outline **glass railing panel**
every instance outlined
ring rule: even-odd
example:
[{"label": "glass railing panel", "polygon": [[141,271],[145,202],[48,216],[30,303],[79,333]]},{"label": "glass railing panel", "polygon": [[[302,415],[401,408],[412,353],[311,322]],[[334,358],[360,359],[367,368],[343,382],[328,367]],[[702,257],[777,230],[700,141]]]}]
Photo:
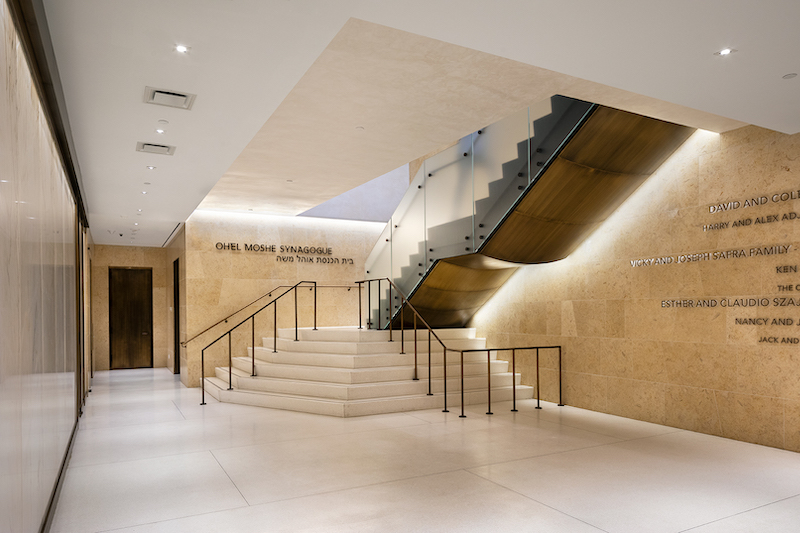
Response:
[{"label": "glass railing panel", "polygon": [[[510,116],[480,130],[473,137],[475,196],[476,246],[480,243],[527,186],[530,179],[529,108],[525,108]],[[544,106],[537,106],[538,113],[550,114],[550,99],[547,99]]]},{"label": "glass railing panel", "polygon": [[[396,285],[406,294],[410,293],[425,272],[427,260],[425,236],[425,203],[424,190],[425,178],[424,169],[420,168],[402,201],[400,207],[392,218],[392,273],[391,277]],[[399,299],[391,309],[399,308]]]},{"label": "glass railing panel", "polygon": [[429,265],[434,260],[469,253],[473,245],[473,194],[472,171],[472,135],[464,138],[455,145],[426,160],[424,166],[426,177],[425,187],[426,203],[426,219],[427,253]]},{"label": "glass railing panel", "polygon": [[[365,264],[366,274],[366,279],[390,278],[392,261],[392,219],[390,219],[377,241]],[[383,309],[388,305],[387,292],[388,282],[383,282],[379,292],[377,284],[373,282],[369,288],[365,283],[363,289],[362,300],[365,304],[364,309],[364,326],[376,327],[376,324],[385,322],[387,313],[382,310],[380,323],[378,319],[378,309]]]}]

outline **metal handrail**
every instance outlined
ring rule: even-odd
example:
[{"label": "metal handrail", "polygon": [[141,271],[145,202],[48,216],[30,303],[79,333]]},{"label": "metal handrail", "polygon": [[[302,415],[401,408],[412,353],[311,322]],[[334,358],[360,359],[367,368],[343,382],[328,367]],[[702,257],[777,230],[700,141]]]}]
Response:
[{"label": "metal handrail", "polygon": [[[318,286],[316,281],[300,281],[293,286],[282,286],[288,289],[254,312],[204,347],[201,351],[201,391],[202,398],[201,405],[205,405],[205,382],[204,351],[228,335],[229,375],[229,386],[228,390],[232,390],[232,360],[231,333],[246,322],[251,320],[252,366],[251,376],[255,376],[255,316],[269,306],[274,304],[274,319],[273,326],[274,339],[273,352],[277,353],[277,301],[290,292],[294,291],[295,309],[295,341],[298,341],[298,321],[297,288],[303,285],[313,285],[309,289],[314,291],[314,330],[317,330],[317,288],[346,288],[350,290],[354,286],[340,286],[336,285],[324,286]],[[185,346],[190,341],[201,335],[212,328],[208,328],[199,334],[181,344]],[[215,326],[223,322],[219,321]]]},{"label": "metal handrail", "polygon": [[[401,353],[404,353],[404,319],[403,312],[406,305],[414,312],[414,347],[415,351],[414,370],[414,380],[418,380],[417,365],[417,319],[419,319],[428,331],[428,380],[429,390],[427,395],[432,396],[431,349],[431,335],[443,348],[443,362],[444,412],[450,412],[447,408],[447,351],[458,351],[447,347],[424,318],[392,280],[388,278],[375,278],[371,279],[356,281],[359,286],[359,329],[361,325],[361,308],[360,303],[361,287],[363,283],[368,283],[368,296],[372,282],[378,282],[378,297],[380,302],[380,283],[386,280],[389,284],[389,299],[391,303],[392,287],[401,298],[400,310],[401,340]],[[392,340],[392,327],[393,319],[390,307],[389,319],[390,341]],[[378,307],[378,323],[375,328],[380,329],[380,307]]]},{"label": "metal handrail", "polygon": [[[246,305],[198,333],[189,339],[180,343],[184,347],[190,342],[222,323],[226,323],[231,318],[260,300],[266,297],[271,297],[273,293],[282,288],[289,288],[294,287],[289,285],[279,285]],[[319,288],[356,288],[355,286],[345,285],[320,285]]]},{"label": "metal handrail", "polygon": [[559,344],[552,346],[535,346],[503,348],[488,348],[460,350],[461,364],[461,413],[460,418],[466,418],[464,411],[464,353],[477,352],[486,352],[487,356],[488,372],[487,376],[488,388],[488,406],[487,415],[492,415],[491,406],[491,352],[512,351],[512,407],[511,412],[517,412],[516,405],[516,385],[515,356],[517,350],[536,350],[536,381],[537,403],[536,409],[541,409],[540,402],[539,352],[539,350],[546,349],[558,349],[559,361],[559,401],[558,406],[564,406],[562,394],[563,389],[562,370],[562,348]]}]

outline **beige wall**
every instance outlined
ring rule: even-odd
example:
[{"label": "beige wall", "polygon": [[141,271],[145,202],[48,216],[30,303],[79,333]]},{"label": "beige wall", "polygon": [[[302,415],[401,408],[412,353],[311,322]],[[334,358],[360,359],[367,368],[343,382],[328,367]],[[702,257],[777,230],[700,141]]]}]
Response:
[{"label": "beige wall", "polygon": [[[189,339],[272,290],[302,281],[316,281],[321,285],[317,292],[318,326],[355,325],[358,320],[356,291],[346,289],[364,276],[364,262],[385,224],[304,217],[289,217],[204,211],[196,211],[187,221],[185,230],[186,278],[186,330]],[[265,302],[260,301],[237,314],[226,324],[219,325],[188,344],[188,366],[182,366],[181,379],[188,386],[199,386],[201,349]],[[274,252],[252,252],[244,249],[244,244],[284,245],[330,247],[333,253],[329,257],[339,261],[333,264],[318,262],[318,255]],[[299,326],[305,328],[313,325],[313,292],[306,289],[298,291]],[[227,341],[223,340],[206,352],[205,373],[212,373],[215,366],[227,366]],[[245,355],[252,338],[252,329],[250,323],[242,326],[232,338],[233,356]],[[294,297],[288,295],[279,302],[278,327],[294,327]],[[272,308],[259,314],[256,323],[256,345],[260,346],[262,336],[272,335]],[[240,250],[217,250],[217,242],[238,243]]]},{"label": "beige wall", "polygon": [[110,267],[129,267],[152,268],[153,296],[153,367],[167,367],[167,254],[165,248],[99,245],[95,245],[92,255],[92,318],[93,361],[95,370],[108,370],[110,365],[109,342],[109,301],[108,292]]},{"label": "beige wall", "polygon": [[[800,211],[800,200],[772,202],[772,194],[800,190],[800,135],[788,136],[749,126],[720,135],[699,131],[588,240],[574,254],[561,262],[523,267],[474,318],[474,324],[493,346],[562,344],[564,348],[564,401],[570,405],[800,452],[800,346],[780,341],[800,338],[800,306],[777,307],[773,299],[790,296],[800,305],[800,272],[777,273],[777,266],[800,266],[800,223],[789,218]],[[730,250],[744,250],[746,257],[632,267],[631,260]],[[556,400],[556,358],[553,351],[542,354],[542,394]],[[532,354],[527,354],[518,363],[528,384],[535,380]],[[791,246],[787,254],[751,255],[751,247]],[[768,299],[769,307],[722,306],[742,298]],[[721,213],[711,213],[711,205],[738,200],[742,207]],[[694,307],[663,307],[663,300],[691,300]],[[745,199],[767,196],[768,204],[743,207]],[[737,319],[766,318],[769,325],[737,324]],[[729,222],[728,228],[704,231],[704,225]],[[792,319],[793,325],[772,325],[773,319]],[[698,307],[698,300],[716,301],[716,307]],[[733,228],[732,222],[748,219],[752,224]],[[793,292],[780,290],[779,285],[792,286]],[[777,343],[764,342],[763,338],[776,337]]]}]

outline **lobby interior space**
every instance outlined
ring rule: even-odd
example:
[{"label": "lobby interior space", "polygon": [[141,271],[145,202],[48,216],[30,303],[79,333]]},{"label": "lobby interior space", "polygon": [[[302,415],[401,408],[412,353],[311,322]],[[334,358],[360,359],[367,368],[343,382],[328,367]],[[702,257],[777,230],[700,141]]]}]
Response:
[{"label": "lobby interior space", "polygon": [[[146,531],[421,531],[790,532],[800,518],[800,197],[800,3],[793,1],[510,0],[498,3],[457,0],[138,0],[3,0],[0,4],[0,310],[0,533]],[[441,332],[442,344],[414,351],[411,334],[389,348],[381,330],[415,325]],[[466,419],[441,410],[466,390]]]}]

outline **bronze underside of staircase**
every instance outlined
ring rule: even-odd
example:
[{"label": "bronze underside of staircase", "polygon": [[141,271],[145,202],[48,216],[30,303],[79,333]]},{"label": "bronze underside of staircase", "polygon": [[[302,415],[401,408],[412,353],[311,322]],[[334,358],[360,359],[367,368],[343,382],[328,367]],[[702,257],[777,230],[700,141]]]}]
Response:
[{"label": "bronze underside of staircase", "polygon": [[598,106],[539,177],[525,192],[477,253],[437,261],[410,297],[411,302],[433,327],[464,327],[469,320],[510,277],[520,265],[550,262],[566,258],[601,224],[693,133],[694,129],[609,108]]}]

